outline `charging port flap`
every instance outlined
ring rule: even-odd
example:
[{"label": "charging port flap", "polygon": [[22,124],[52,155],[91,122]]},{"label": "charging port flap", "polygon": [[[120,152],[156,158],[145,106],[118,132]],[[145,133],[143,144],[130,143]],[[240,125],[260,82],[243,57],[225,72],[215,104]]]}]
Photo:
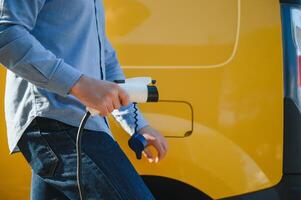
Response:
[{"label": "charging port flap", "polygon": [[160,131],[165,137],[178,138],[182,138],[190,136],[193,132],[193,124],[194,118],[192,105],[188,102],[184,101],[179,101],[165,100],[157,103],[139,104],[139,107],[142,111],[144,115],[147,119],[151,126]]}]

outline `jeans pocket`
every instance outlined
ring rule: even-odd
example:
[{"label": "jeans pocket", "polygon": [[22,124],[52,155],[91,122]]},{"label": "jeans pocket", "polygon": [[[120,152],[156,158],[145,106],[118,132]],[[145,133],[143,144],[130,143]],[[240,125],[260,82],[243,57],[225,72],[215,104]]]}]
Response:
[{"label": "jeans pocket", "polygon": [[54,173],[59,161],[58,157],[56,155],[47,141],[38,129],[34,129],[36,130],[28,130],[24,132],[18,144],[18,146],[23,155],[35,173],[44,178],[49,178],[54,176]]}]

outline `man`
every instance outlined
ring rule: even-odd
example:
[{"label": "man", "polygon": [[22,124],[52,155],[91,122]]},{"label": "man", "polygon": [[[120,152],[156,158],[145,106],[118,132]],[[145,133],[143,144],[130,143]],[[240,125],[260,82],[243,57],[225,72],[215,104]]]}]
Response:
[{"label": "man", "polygon": [[[31,200],[58,199],[80,199],[76,181],[76,160],[75,139],[78,126],[87,106],[99,110],[101,116],[95,116],[90,118],[87,123],[83,138],[83,175],[82,180],[84,188],[86,199],[153,199],[152,195],[118,145],[113,139],[105,117],[114,110],[114,116],[128,132],[132,134],[135,127],[133,109],[133,105],[129,104],[127,94],[116,84],[111,81],[125,78],[117,60],[116,55],[105,34],[104,13],[102,0],[0,0],[0,62],[8,69],[6,87],[5,108],[9,145],[11,152],[21,151],[32,168],[32,183]],[[158,152],[158,157],[153,156],[149,150],[145,150],[144,154],[149,160],[157,162],[165,156],[167,149],[167,143],[163,136],[148,125],[142,115],[138,112],[138,130]]]}]

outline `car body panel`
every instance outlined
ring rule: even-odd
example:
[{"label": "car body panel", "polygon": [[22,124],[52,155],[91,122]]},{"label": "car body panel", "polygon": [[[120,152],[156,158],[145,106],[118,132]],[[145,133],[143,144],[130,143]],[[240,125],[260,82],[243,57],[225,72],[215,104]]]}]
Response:
[{"label": "car body panel", "polygon": [[[160,94],[160,99],[180,101],[176,102],[140,105],[149,121],[168,138],[169,150],[167,157],[160,164],[149,164],[145,160],[137,161],[127,146],[128,135],[112,120],[111,124],[115,136],[137,169],[141,174],[167,177],[181,181],[194,187],[215,199],[256,191],[276,185],[282,177],[283,143],[283,73],[280,5],[278,0],[213,0],[165,1],[129,0],[124,2],[119,0],[105,1],[109,37],[117,51],[127,77],[150,76],[156,79]],[[1,140],[0,151],[1,162],[0,179],[0,195],[6,199],[28,199],[29,193],[30,171],[21,155],[9,156],[5,133],[4,109],[0,109],[0,120]],[[4,95],[5,69],[0,67],[1,95]],[[185,137],[185,133],[190,130],[193,123],[193,132]],[[3,97],[0,102],[3,107]],[[188,103],[192,108],[183,102]]]},{"label": "car body panel", "polygon": [[[214,198],[220,198],[254,191],[273,186],[279,182],[282,176],[283,111],[283,79],[280,5],[278,1],[207,1],[203,0],[196,3],[201,5],[200,12],[206,12],[205,7],[210,4],[216,6],[217,2],[222,5],[225,11],[233,12],[233,6],[236,12],[240,14],[239,19],[232,19],[230,24],[219,27],[221,33],[229,26],[232,31],[230,40],[224,39],[230,36],[225,33],[223,39],[218,39],[235,49],[232,59],[229,52],[225,53],[223,59],[217,59],[213,61],[205,61],[204,57],[210,57],[210,51],[201,48],[197,51],[202,62],[189,65],[173,64],[172,60],[176,56],[182,57],[180,53],[176,55],[164,54],[154,60],[142,61],[138,60],[134,61],[130,56],[126,57],[120,56],[123,66],[128,77],[143,76],[150,76],[156,79],[160,93],[160,98],[164,100],[175,100],[188,102],[192,105],[194,114],[194,131],[189,137],[181,138],[168,138],[170,149],[166,159],[156,165],[151,165],[144,161],[136,161],[126,145],[127,138],[125,134],[116,134],[116,136],[141,174],[169,177],[189,184]],[[166,104],[163,108],[160,102],[154,110],[155,105],[140,105],[152,124],[165,135],[170,136],[170,129],[178,129],[176,136],[185,134],[182,127],[188,127],[191,118],[183,113],[189,111],[177,110],[178,114],[183,111],[182,116],[172,118]],[[112,33],[111,39],[120,54],[124,48],[120,38]],[[209,46],[215,42],[211,40],[204,40],[199,45]],[[200,20],[201,30],[206,29],[209,25]],[[147,47],[140,46],[139,52],[147,52]],[[129,44],[131,39],[135,42],[135,38],[124,36]],[[113,125],[115,133],[123,132]],[[149,32],[139,37],[149,37],[152,33]],[[237,45],[235,41],[235,33],[239,34]],[[142,25],[135,28],[136,32],[140,32]],[[210,37],[210,35],[198,35],[197,37]],[[157,28],[153,28],[153,34],[157,34]],[[223,16],[218,10],[214,13]],[[235,32],[235,27],[239,27],[239,31]],[[209,18],[206,23],[212,23]],[[182,1],[173,1],[175,4]],[[155,49],[149,54],[155,53]],[[170,50],[174,47],[169,45]],[[170,128],[171,123],[175,125]],[[174,23],[178,23],[175,18]],[[119,29],[123,29],[121,24]],[[193,52],[192,47],[189,52]]]}]

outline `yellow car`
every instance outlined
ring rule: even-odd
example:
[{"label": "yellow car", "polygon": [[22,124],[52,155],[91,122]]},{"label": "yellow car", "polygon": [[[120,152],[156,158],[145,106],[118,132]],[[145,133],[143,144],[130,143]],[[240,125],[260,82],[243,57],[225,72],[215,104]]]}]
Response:
[{"label": "yellow car", "polygon": [[[115,122],[110,122],[117,139],[158,200],[178,199],[193,200],[221,199],[244,200],[301,200],[301,49],[301,0],[164,0],[105,0],[107,23],[107,31],[112,42],[118,53],[120,61],[128,77],[149,76],[156,79],[160,94],[160,102],[140,105],[148,121],[168,138],[169,150],[167,157],[158,164],[149,164],[146,160],[138,161],[127,145],[128,137]],[[30,171],[21,155],[9,156],[6,141],[3,102],[1,97],[0,129],[0,199],[7,200],[29,199]],[[0,68],[1,96],[4,94],[5,74],[4,68]]]}]

